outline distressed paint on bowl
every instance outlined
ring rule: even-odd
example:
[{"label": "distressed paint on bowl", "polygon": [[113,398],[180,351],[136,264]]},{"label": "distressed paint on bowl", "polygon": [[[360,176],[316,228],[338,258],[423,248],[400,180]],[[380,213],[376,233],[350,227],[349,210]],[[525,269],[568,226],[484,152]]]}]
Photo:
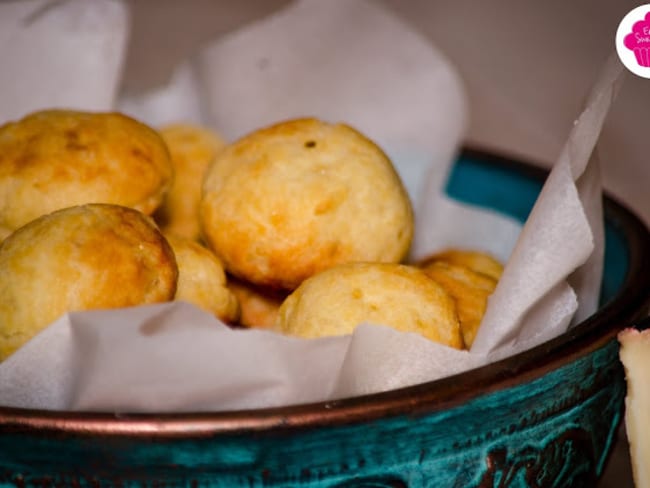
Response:
[{"label": "distressed paint on bowl", "polygon": [[[625,388],[615,335],[621,328],[632,325],[647,309],[650,286],[650,236],[639,220],[610,199],[606,202],[608,244],[603,289],[604,305],[598,313],[563,336],[517,356],[460,375],[391,392],[333,402],[254,411],[171,415],[114,416],[107,414],[53,413],[0,408],[0,486],[199,486],[410,487],[500,487],[593,486],[606,461],[621,414]],[[540,187],[540,171],[508,159],[468,150],[460,158],[448,185],[449,195],[525,219]]]}]

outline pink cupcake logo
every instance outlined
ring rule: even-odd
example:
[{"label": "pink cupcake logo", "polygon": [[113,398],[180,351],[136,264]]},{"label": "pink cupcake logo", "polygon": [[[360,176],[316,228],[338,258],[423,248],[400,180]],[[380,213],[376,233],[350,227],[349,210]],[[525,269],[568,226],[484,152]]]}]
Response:
[{"label": "pink cupcake logo", "polygon": [[623,19],[619,25],[616,36],[616,46],[619,57],[625,66],[636,75],[646,78],[650,78],[650,4],[646,4],[635,8],[628,13]]},{"label": "pink cupcake logo", "polygon": [[650,67],[650,12],[648,12],[643,19],[634,23],[632,27],[632,31],[625,36],[623,42],[626,48],[634,52],[635,57],[638,64],[643,67]]}]

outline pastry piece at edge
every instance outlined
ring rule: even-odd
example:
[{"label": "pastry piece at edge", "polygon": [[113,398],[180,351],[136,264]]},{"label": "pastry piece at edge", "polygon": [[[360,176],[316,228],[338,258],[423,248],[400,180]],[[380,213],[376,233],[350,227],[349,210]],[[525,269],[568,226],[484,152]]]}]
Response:
[{"label": "pastry piece at edge", "polygon": [[650,488],[650,329],[641,331],[630,328],[622,331],[617,335],[621,346],[619,354],[625,370],[627,389],[627,393],[625,401],[625,421],[626,431],[629,443],[631,462],[634,480],[636,488]]},{"label": "pastry piece at edge", "polygon": [[485,252],[473,250],[451,248],[435,253],[422,261],[423,266],[430,262],[443,261],[453,265],[464,266],[475,272],[484,274],[498,281],[503,271],[503,265],[495,258]]}]

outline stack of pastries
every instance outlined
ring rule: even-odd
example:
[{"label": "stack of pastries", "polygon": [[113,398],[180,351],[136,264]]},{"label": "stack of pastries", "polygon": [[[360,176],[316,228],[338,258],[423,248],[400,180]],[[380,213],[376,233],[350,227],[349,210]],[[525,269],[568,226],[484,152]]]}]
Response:
[{"label": "stack of pastries", "polygon": [[489,296],[495,287],[503,266],[481,251],[445,250],[420,263],[405,264],[414,231],[412,204],[390,160],[377,145],[349,125],[328,123],[312,118],[289,120],[253,132],[229,144],[208,128],[182,124],[154,129],[121,114],[50,110],[39,112],[0,127],[0,281],[0,360],[4,359],[66,311],[115,308],[175,300],[190,301],[229,324],[265,328],[306,338],[350,333],[361,322],[383,324],[457,348],[471,347]]}]

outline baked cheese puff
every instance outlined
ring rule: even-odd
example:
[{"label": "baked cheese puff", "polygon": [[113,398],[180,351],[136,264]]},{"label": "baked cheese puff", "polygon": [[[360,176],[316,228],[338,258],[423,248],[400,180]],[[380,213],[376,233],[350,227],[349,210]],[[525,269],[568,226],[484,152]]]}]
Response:
[{"label": "baked cheese puff", "polygon": [[157,132],[133,119],[117,113],[93,113],[65,110],[48,110],[31,114],[16,122],[10,122],[0,127],[0,226],[11,231],[42,215],[67,207],[89,203],[112,203],[134,208],[149,215],[159,206],[173,178],[173,171],[167,147]]},{"label": "baked cheese puff", "polygon": [[455,265],[464,266],[476,272],[489,276],[495,280],[499,280],[503,271],[503,265],[495,258],[484,252],[471,250],[453,249],[449,249],[435,254],[426,259],[427,262],[442,261]]},{"label": "baked cheese puff", "polygon": [[311,118],[287,121],[256,131],[228,146],[218,156],[206,174],[200,208],[200,218],[206,242],[224,262],[229,272],[245,281],[262,286],[293,290],[306,278],[333,265],[357,261],[400,262],[407,254],[413,234],[413,213],[409,198],[391,162],[378,146],[354,129],[344,124],[331,124]]},{"label": "baked cheese puff", "polygon": [[465,347],[470,348],[476,335],[486,309],[488,297],[496,287],[497,281],[490,276],[473,271],[466,267],[448,263],[443,261],[432,261],[422,267],[425,274],[442,286],[455,300]]},{"label": "baked cheese puff", "polygon": [[201,186],[206,169],[225,144],[220,136],[206,128],[187,124],[175,124],[161,128],[160,132],[170,151],[175,176],[174,181],[161,206],[156,212],[155,217],[161,228],[165,233],[169,233],[195,240],[199,240],[200,234],[198,215],[198,209],[201,191]]},{"label": "baked cheese puff", "polygon": [[288,293],[271,289],[258,287],[234,278],[229,278],[227,286],[237,298],[241,308],[241,315],[239,321],[241,325],[251,328],[260,328],[269,329],[274,327],[280,307]]},{"label": "baked cheese puff", "polygon": [[454,301],[445,290],[422,271],[414,267],[390,263],[351,263],[330,268],[317,274],[306,280],[285,300],[280,308],[276,329],[286,334],[309,338],[350,334],[359,323],[366,322],[390,326],[402,332],[415,332],[431,340],[456,348],[463,348],[463,342]]},{"label": "baked cheese puff", "polygon": [[49,324],[68,311],[117,308],[172,300],[176,291],[178,271],[173,251],[152,220],[137,210],[110,204],[89,204],[64,209],[39,217],[14,232],[0,244],[0,352],[1,361]]},{"label": "baked cheese puff", "polygon": [[204,247],[192,240],[167,234],[166,238],[174,251],[179,271],[178,284],[175,299],[189,302],[213,314],[224,322],[233,323],[239,319],[240,310],[238,302],[235,296],[226,286],[226,276],[222,264],[214,254]]}]

